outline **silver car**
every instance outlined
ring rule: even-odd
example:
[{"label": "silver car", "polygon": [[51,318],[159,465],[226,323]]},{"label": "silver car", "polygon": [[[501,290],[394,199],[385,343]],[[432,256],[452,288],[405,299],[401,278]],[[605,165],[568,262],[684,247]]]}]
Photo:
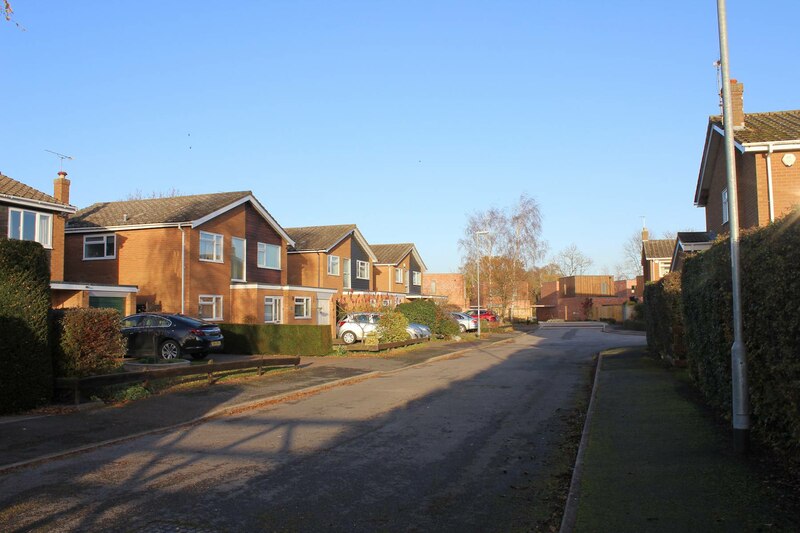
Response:
[{"label": "silver car", "polygon": [[[378,323],[380,319],[380,313],[366,313],[349,313],[340,320],[337,325],[337,337],[347,344],[352,344],[357,341],[362,341],[366,335],[377,330]],[[430,327],[416,323],[409,323],[406,330],[411,339],[426,338],[430,338],[431,334]]]},{"label": "silver car", "polygon": [[459,326],[459,330],[463,333],[469,331],[476,331],[478,327],[477,318],[471,316],[464,313],[456,312],[452,312],[451,315],[458,324]]}]

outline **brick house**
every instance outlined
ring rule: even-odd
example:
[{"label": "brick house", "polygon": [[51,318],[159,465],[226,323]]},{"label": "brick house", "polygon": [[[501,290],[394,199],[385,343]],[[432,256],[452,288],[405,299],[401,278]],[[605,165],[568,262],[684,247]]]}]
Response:
[{"label": "brick house", "polygon": [[[743,103],[743,84],[731,79],[732,118],[735,141],[735,163],[737,178],[739,221],[741,229],[764,226],[785,214],[800,203],[800,162],[796,162],[800,155],[800,110],[753,113],[745,113]],[[694,200],[695,206],[705,208],[706,230],[715,234],[723,234],[729,232],[728,209],[728,195],[724,146],[724,128],[721,116],[710,116],[709,120]]]},{"label": "brick house", "polygon": [[[558,278],[558,280],[543,282],[539,301],[535,307],[538,320],[560,319],[568,321],[605,318],[623,319],[622,307],[629,299],[629,292],[633,286],[632,282],[615,283],[613,276],[603,275],[578,275]],[[588,312],[584,306],[587,299],[591,299],[592,305]]]},{"label": "brick house", "polygon": [[375,291],[381,294],[382,304],[389,305],[402,303],[408,299],[418,299],[422,298],[423,275],[426,268],[414,244],[410,243],[403,243],[399,244],[380,244],[371,246],[377,258],[373,270],[373,286]]},{"label": "brick house", "polygon": [[52,196],[4,175],[0,174],[0,238],[20,239],[39,242],[46,249],[50,264],[51,305],[56,308],[71,307],[105,306],[106,299],[111,296],[121,302],[121,312],[134,307],[136,287],[122,286],[115,284],[71,284],[65,281],[65,222],[68,217],[76,212],[76,208],[69,204],[70,181],[62,170],[54,181],[54,192]]},{"label": "brick house", "polygon": [[377,258],[361,232],[355,224],[286,228],[286,232],[295,243],[288,249],[288,277],[290,285],[315,286],[336,290],[335,299],[338,310],[348,309],[354,305],[367,304],[377,305],[378,294],[373,290],[373,269]]},{"label": "brick house", "polygon": [[466,310],[470,308],[470,303],[467,297],[465,277],[463,273],[425,273],[423,280],[422,292],[444,303],[457,306],[461,310]]},{"label": "brick house", "polygon": [[67,222],[65,274],[66,282],[137,285],[136,309],[188,314],[212,321],[240,323],[330,324],[331,298],[336,290],[314,286],[294,286],[288,283],[287,248],[295,242],[249,191],[139,200],[96,203],[75,213]]}]

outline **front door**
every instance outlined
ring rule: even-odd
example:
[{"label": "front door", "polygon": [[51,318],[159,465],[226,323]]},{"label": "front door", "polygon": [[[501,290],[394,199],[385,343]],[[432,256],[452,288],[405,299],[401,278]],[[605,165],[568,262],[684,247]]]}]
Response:
[{"label": "front door", "polygon": [[343,289],[347,290],[351,289],[351,258],[342,258],[342,265],[343,285]]}]

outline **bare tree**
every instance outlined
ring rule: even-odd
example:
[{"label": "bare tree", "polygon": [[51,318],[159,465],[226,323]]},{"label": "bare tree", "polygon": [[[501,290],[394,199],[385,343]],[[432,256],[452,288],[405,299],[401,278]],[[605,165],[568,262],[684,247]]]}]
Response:
[{"label": "bare tree", "polygon": [[554,257],[554,261],[558,266],[564,276],[568,276],[581,275],[592,265],[593,261],[579,250],[574,243],[562,250]]},{"label": "bare tree", "polygon": [[[531,267],[543,256],[546,245],[541,236],[541,216],[538,205],[534,199],[523,193],[516,204],[507,209],[492,208],[469,215],[463,236],[459,241],[463,259],[461,270],[466,275],[470,298],[476,294],[476,275],[478,260],[481,266],[482,284],[481,298],[484,299],[484,290],[488,296],[484,301],[498,303],[505,309],[508,303],[516,298],[516,293],[520,281],[525,281],[526,270]],[[478,232],[489,232],[482,235]]]},{"label": "bare tree", "polygon": [[615,265],[615,277],[618,279],[633,279],[642,274],[642,265],[641,261],[642,249],[642,242],[641,233],[637,231],[630,235],[623,245],[623,252],[621,262]]},{"label": "bare tree", "polygon": [[181,194],[179,190],[173,187],[166,191],[153,191],[146,196],[140,189],[136,189],[134,192],[128,193],[124,199],[125,201],[154,199],[163,198],[170,198],[180,196]]}]

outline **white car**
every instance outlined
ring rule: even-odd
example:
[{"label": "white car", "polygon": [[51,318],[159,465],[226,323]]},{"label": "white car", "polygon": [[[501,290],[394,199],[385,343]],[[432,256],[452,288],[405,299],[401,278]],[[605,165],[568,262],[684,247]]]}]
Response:
[{"label": "white car", "polygon": [[[366,313],[349,313],[340,320],[337,325],[337,337],[342,339],[345,344],[352,344],[357,341],[362,341],[364,337],[369,333],[377,330],[378,323],[380,319],[380,313]],[[409,323],[406,329],[411,339],[426,338],[431,338],[431,332],[428,326],[416,323]]]},{"label": "white car", "polygon": [[477,331],[478,325],[477,318],[466,314],[467,313],[453,312],[452,311],[451,315],[458,324],[461,332],[462,333],[469,331]]}]

